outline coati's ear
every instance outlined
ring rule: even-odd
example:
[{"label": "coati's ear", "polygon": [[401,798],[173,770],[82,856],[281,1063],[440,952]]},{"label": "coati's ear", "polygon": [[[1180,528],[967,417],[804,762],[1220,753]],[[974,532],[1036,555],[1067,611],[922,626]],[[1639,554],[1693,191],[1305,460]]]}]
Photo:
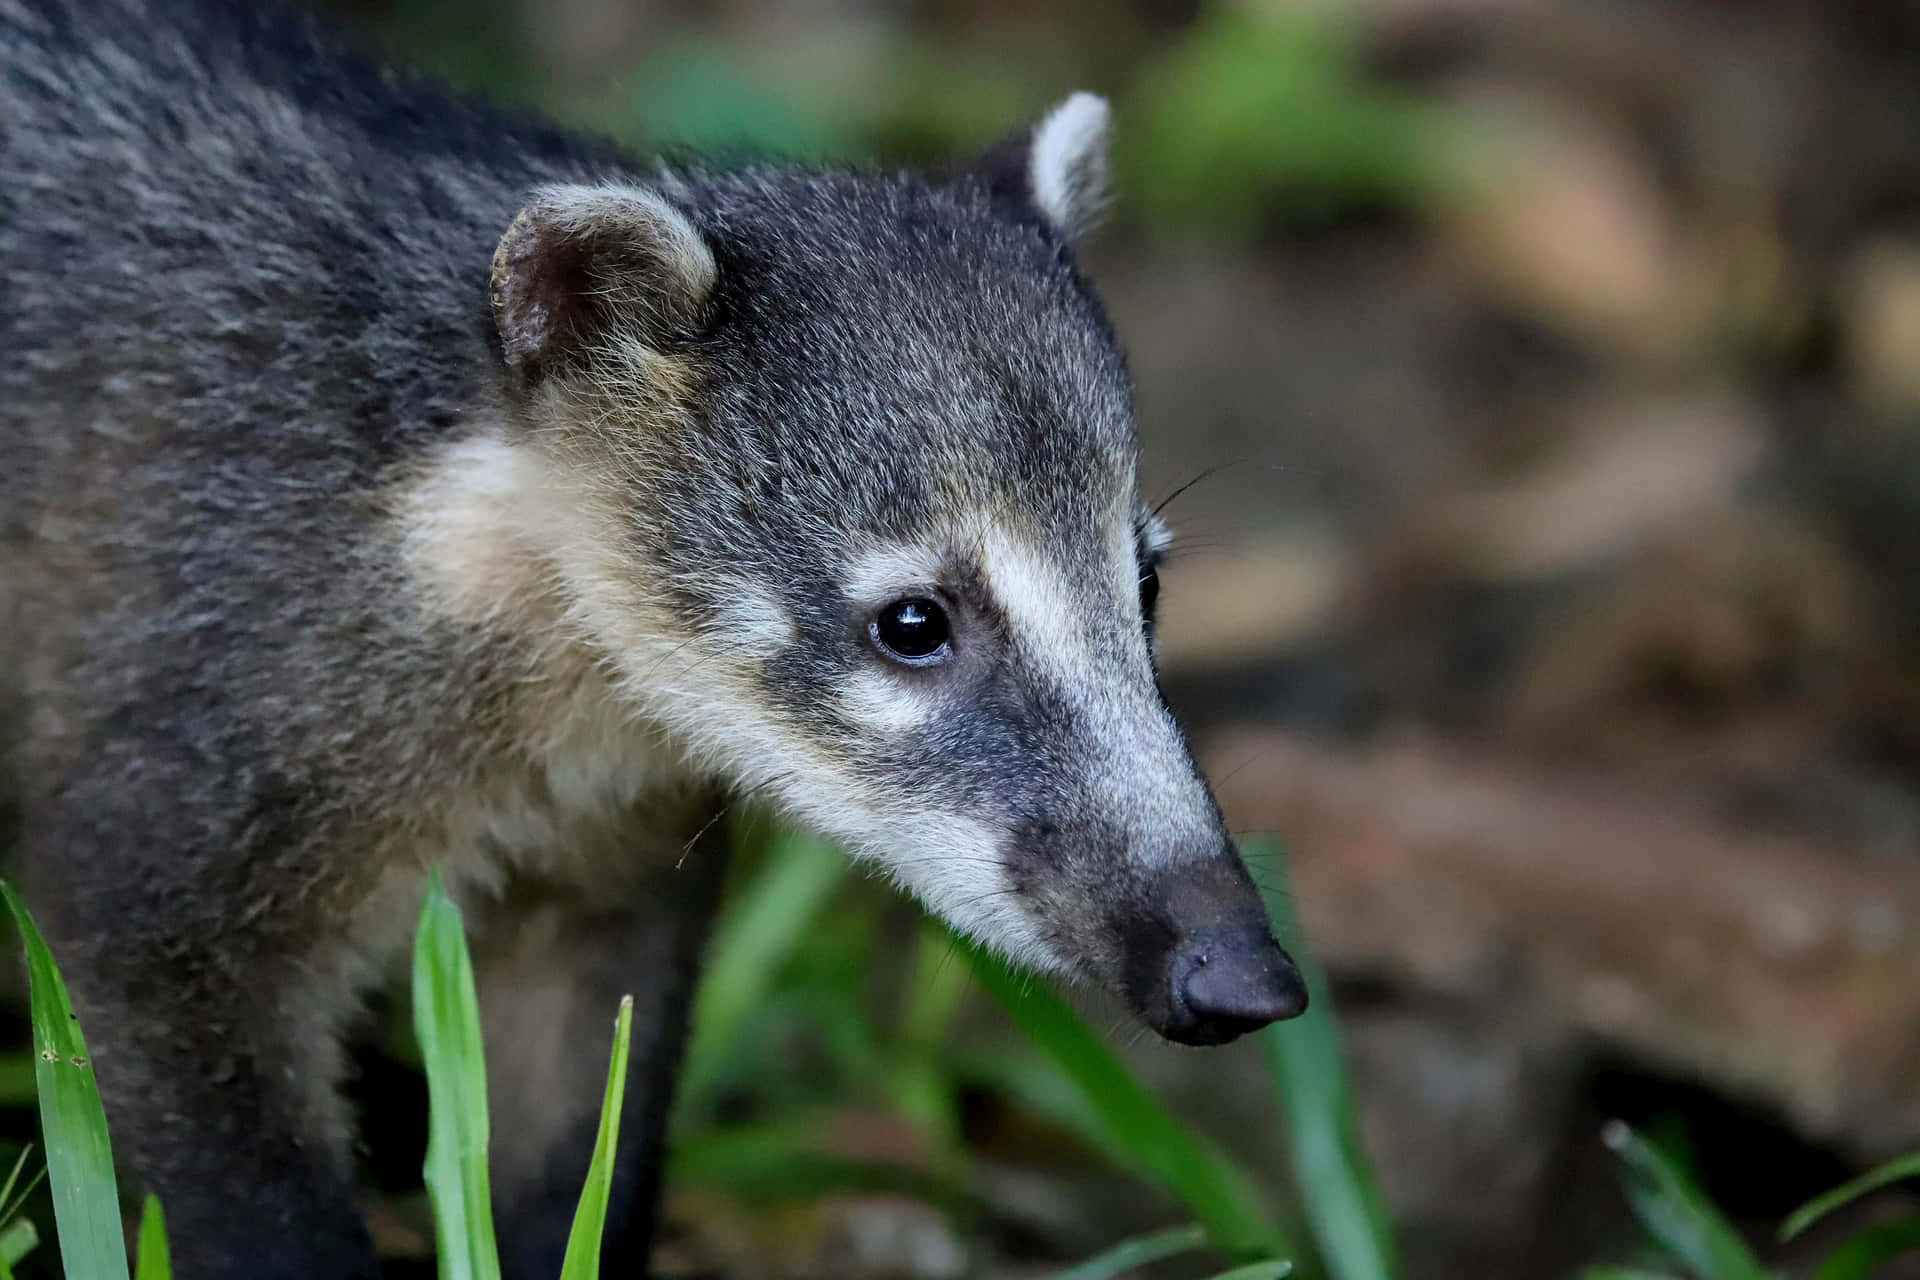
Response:
[{"label": "coati's ear", "polygon": [[509,225],[494,254],[490,283],[492,310],[507,367],[530,382],[551,368],[619,337],[657,347],[696,323],[714,283],[717,268],[711,251],[688,218],[659,194],[640,187],[555,186],[541,189]]},{"label": "coati's ear", "polygon": [[1091,93],[1077,92],[1055,106],[1034,125],[1007,138],[989,150],[977,167],[997,194],[1025,200],[1070,242],[1083,238],[1096,226],[1107,202],[1110,107],[1104,99]]}]

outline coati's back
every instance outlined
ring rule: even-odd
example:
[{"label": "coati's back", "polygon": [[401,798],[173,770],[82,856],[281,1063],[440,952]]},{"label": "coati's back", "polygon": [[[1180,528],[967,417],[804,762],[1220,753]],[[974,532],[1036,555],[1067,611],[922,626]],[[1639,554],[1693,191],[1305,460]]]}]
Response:
[{"label": "coati's back", "polygon": [[[51,778],[114,711],[137,701],[274,698],[287,712],[273,733],[292,734],[302,720],[338,727],[345,700],[398,698],[419,677],[417,623],[393,591],[391,564],[368,558],[374,500],[395,474],[481,409],[491,387],[483,273],[496,241],[531,187],[591,175],[594,158],[561,135],[470,108],[334,50],[268,4],[131,0],[0,0],[0,380],[2,680],[34,684],[37,713],[28,767]],[[253,742],[258,765],[273,768],[274,743]]]}]

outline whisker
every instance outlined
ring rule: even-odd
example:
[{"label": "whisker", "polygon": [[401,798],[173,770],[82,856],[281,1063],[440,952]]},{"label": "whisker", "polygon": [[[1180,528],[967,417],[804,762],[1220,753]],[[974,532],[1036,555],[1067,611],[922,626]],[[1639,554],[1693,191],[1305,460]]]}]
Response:
[{"label": "whisker", "polygon": [[1169,504],[1197,485],[1227,469],[1249,460],[1242,458],[1226,460],[1204,469],[1197,475],[1181,484],[1152,507],[1151,514],[1157,518]]}]

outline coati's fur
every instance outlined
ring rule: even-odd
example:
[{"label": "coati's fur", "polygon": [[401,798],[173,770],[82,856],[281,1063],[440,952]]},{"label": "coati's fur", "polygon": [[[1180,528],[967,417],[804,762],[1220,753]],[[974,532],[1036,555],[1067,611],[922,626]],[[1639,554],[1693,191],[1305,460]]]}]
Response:
[{"label": "coati's fur", "polygon": [[[598,1101],[595,1054],[620,991],[638,995],[633,1090],[608,1248],[616,1275],[643,1270],[666,1102],[732,796],[755,795],[876,861],[952,923],[1023,961],[1102,982],[1169,1036],[1206,1043],[1297,1010],[1302,997],[1156,687],[1141,594],[1163,539],[1137,498],[1128,381],[1111,329],[1071,257],[1103,191],[1105,105],[1081,94],[979,161],[944,175],[651,169],[338,53],[299,24],[235,0],[0,0],[0,714],[24,870],[79,1001],[121,1149],[165,1201],[181,1274],[203,1279],[374,1275],[350,1186],[351,1125],[337,1094],[341,1024],[404,948],[427,867],[441,866],[471,910],[489,1051],[500,1233],[512,1276],[555,1275]],[[903,600],[934,603],[952,640],[930,659],[889,654],[879,620]]]}]

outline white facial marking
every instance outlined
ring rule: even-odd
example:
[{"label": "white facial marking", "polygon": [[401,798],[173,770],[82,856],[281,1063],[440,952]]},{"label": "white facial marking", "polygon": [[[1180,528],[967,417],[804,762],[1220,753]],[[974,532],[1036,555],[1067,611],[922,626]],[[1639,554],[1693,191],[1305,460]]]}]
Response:
[{"label": "white facial marking", "polygon": [[718,646],[751,657],[769,656],[791,646],[798,639],[795,621],[780,601],[769,591],[748,579],[732,578],[716,589],[712,594],[723,602],[719,614],[707,628],[708,639]]},{"label": "white facial marking", "polygon": [[901,594],[930,586],[939,580],[945,566],[941,555],[927,547],[909,544],[888,544],[874,547],[854,557],[844,571],[845,589],[850,599],[878,604],[885,603]]},{"label": "white facial marking", "polygon": [[862,670],[854,673],[838,691],[838,702],[843,713],[855,723],[882,733],[904,732],[924,725],[935,716],[937,708],[933,699],[906,681],[880,670]]},{"label": "white facial marking", "polygon": [[[1082,624],[1083,598],[1097,601],[1101,592],[1077,596],[1053,562],[1030,544],[990,526],[977,540],[987,581],[1025,658],[1053,679],[1057,693],[1076,709],[1084,729],[1085,769],[1113,820],[1133,837],[1132,856],[1151,865],[1214,856],[1216,846],[1211,807],[1203,785],[1187,766],[1187,753],[1176,724],[1154,692],[1146,672],[1134,666],[1145,659],[1145,641],[1120,653],[1100,646],[1101,631]],[[1136,551],[1130,523],[1116,524],[1110,547],[1109,590],[1132,594],[1138,589]]]},{"label": "white facial marking", "polygon": [[927,811],[895,826],[901,834],[887,849],[872,852],[898,883],[959,932],[996,949],[1020,965],[1042,971],[1060,972],[1068,966],[1033,928],[1006,876],[998,839],[991,828],[964,816]]},{"label": "white facial marking", "polygon": [[954,928],[1029,968],[1062,971],[1067,963],[1038,933],[1006,878],[999,837],[991,827],[965,816],[902,804],[904,797],[852,774],[839,760],[811,749],[804,739],[771,722],[727,715],[683,726],[698,754],[742,766],[742,784],[777,801],[783,812],[808,828],[843,844],[851,854],[882,869],[890,878]]},{"label": "white facial marking", "polygon": [[1032,660],[1043,664],[1066,683],[1080,684],[1096,662],[1120,660],[1120,655],[1096,655],[1093,633],[1081,623],[1083,609],[1052,563],[1030,544],[995,526],[988,526],[978,537],[981,564],[990,592],[1008,618],[1010,628]]}]

